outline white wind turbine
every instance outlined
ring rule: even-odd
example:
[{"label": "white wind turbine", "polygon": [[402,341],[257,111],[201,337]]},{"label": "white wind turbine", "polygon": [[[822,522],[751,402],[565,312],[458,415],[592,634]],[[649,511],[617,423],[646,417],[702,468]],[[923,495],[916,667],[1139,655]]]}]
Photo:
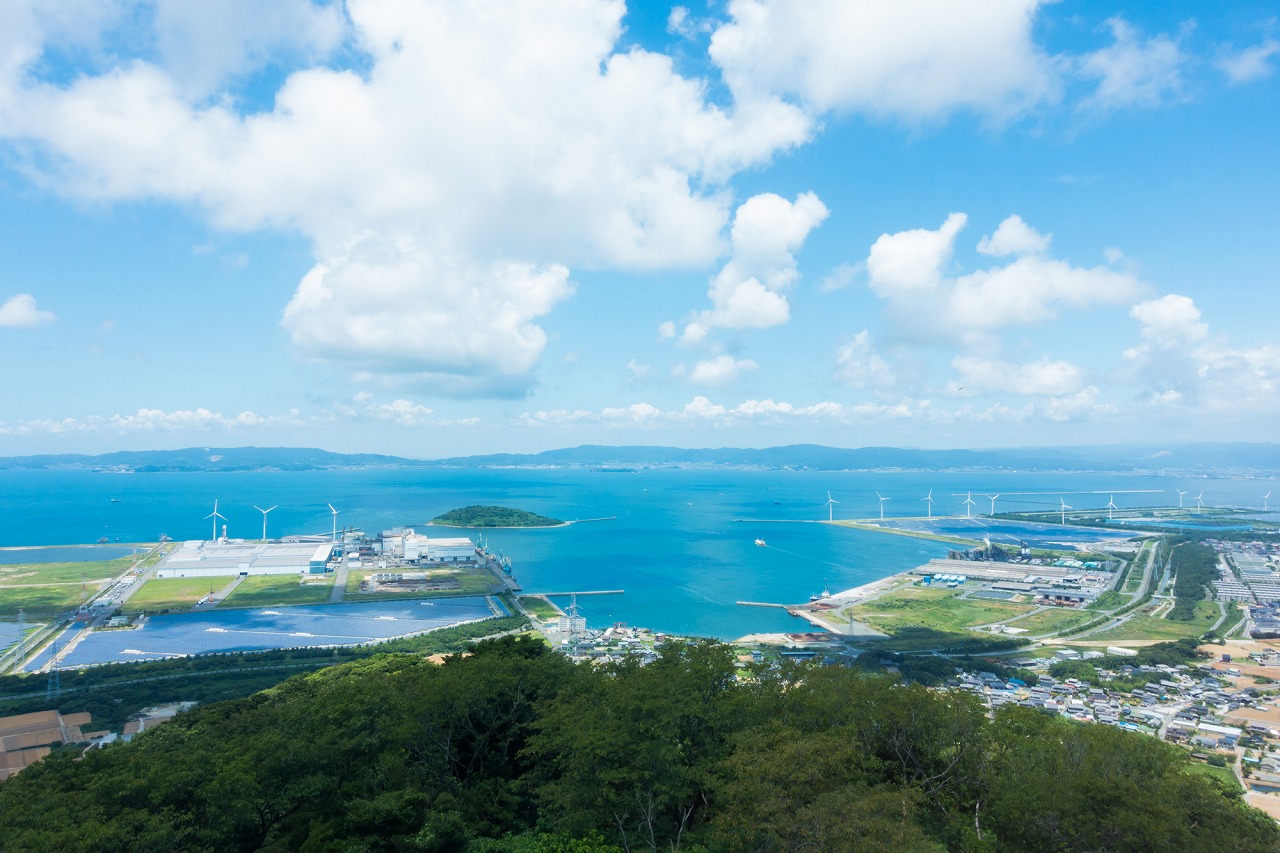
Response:
[{"label": "white wind turbine", "polygon": [[1066,510],[1073,508],[1066,504],[1064,499],[1060,498],[1061,505],[1060,509],[1062,516],[1062,524],[1065,525],[1066,523]]},{"label": "white wind turbine", "polygon": [[1203,491],[1196,496],[1197,508],[1198,513],[1203,509],[1203,504],[1202,500],[1203,496]]},{"label": "white wind turbine", "polygon": [[876,495],[880,502],[880,520],[884,520],[884,502],[892,499],[880,495],[877,490]]},{"label": "white wind turbine", "polygon": [[1114,502],[1114,495],[1111,495],[1108,503],[1106,507],[1108,510],[1108,520],[1112,520],[1114,510],[1118,508]]},{"label": "white wind turbine", "polygon": [[253,507],[263,514],[263,527],[262,538],[265,542],[267,539],[267,514],[279,506],[274,506],[268,509],[263,509],[255,505]]},{"label": "white wind turbine", "polygon": [[932,489],[930,489],[928,495],[922,501],[927,503],[927,517],[931,519],[931,514],[932,506],[934,501],[932,497]]},{"label": "white wind turbine", "polygon": [[833,506],[839,502],[833,499],[831,495],[830,491],[827,491],[828,497],[826,504],[829,511],[829,522],[833,520]]},{"label": "white wind turbine", "polygon": [[336,541],[336,519],[339,512],[331,504],[327,504],[327,505],[331,511],[333,523],[332,537],[333,541]]},{"label": "white wind turbine", "polygon": [[1264,512],[1269,511],[1269,499],[1273,493],[1270,491],[1265,495],[1263,496],[1264,502]]},{"label": "white wind turbine", "polygon": [[1183,497],[1185,496],[1186,492],[1182,490],[1175,489],[1179,497],[1179,509],[1183,509]]},{"label": "white wind turbine", "polygon": [[218,519],[227,520],[218,511],[218,502],[216,498],[212,514],[203,517],[207,520],[212,518],[212,526],[211,541],[217,541],[217,523]]},{"label": "white wind turbine", "polygon": [[966,507],[966,518],[971,517],[972,506],[976,506],[976,502],[972,500],[972,493],[969,492],[964,503]]},{"label": "white wind turbine", "polygon": [[995,512],[995,501],[1000,497],[1000,493],[995,495],[987,495],[991,503],[990,508],[990,515],[994,516]]}]

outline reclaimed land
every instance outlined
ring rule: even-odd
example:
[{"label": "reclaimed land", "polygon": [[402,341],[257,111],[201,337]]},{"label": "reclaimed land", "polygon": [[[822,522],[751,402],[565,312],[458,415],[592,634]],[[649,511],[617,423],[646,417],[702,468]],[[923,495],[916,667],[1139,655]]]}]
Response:
[{"label": "reclaimed land", "polygon": [[844,609],[832,622],[846,621],[850,618],[889,634],[908,626],[924,627],[940,631],[960,631],[976,626],[1005,620],[1032,611],[1033,606],[992,600],[963,598],[955,591],[927,588],[907,587],[884,595],[869,602]]}]

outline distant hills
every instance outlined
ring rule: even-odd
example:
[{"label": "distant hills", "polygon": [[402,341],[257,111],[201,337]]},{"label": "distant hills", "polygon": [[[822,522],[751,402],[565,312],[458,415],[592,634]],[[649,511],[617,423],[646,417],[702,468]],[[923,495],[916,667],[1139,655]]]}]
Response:
[{"label": "distant hills", "polygon": [[421,467],[430,463],[397,457],[374,454],[340,454],[312,448],[259,448],[255,447],[221,448],[204,448],[152,451],[122,451],[96,455],[60,454],[0,458],[0,470],[25,469],[44,469],[152,472],[268,471],[272,470],[293,471],[336,469]]},{"label": "distant hills", "polygon": [[1177,472],[1188,474],[1227,473],[1248,475],[1280,472],[1280,443],[1200,443],[1162,446],[1122,445],[970,450],[926,450],[890,447],[838,448],[805,444],[756,449],[742,448],[693,449],[661,446],[619,446],[587,445],[528,454],[497,454],[425,460],[375,454],[340,454],[313,448],[193,448],[159,451],[125,451],[96,455],[62,454],[0,458],[0,470],[43,469],[147,472],[287,471],[394,468],[481,467],[545,467],[620,470],[654,467],[690,467],[783,470],[923,470]]}]

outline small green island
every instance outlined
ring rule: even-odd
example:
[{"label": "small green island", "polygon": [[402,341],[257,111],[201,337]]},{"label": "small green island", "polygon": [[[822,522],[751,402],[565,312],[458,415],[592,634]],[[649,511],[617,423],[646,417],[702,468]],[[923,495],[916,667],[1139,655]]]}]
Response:
[{"label": "small green island", "polygon": [[566,522],[522,510],[499,506],[483,506],[475,505],[452,510],[441,515],[432,520],[432,525],[481,528],[526,528],[562,526]]}]

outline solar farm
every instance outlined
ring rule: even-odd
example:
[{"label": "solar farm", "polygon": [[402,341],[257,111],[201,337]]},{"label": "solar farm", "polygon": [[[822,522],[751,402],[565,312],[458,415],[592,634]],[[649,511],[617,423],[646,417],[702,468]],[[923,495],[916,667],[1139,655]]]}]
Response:
[{"label": "solar farm", "polygon": [[[58,664],[61,669],[102,664],[161,659],[206,654],[290,648],[359,645],[388,640],[461,624],[510,614],[499,600],[479,596],[441,599],[296,606],[159,615],[145,619],[139,628],[93,631],[67,643]],[[42,661],[32,661],[37,668]]]}]

